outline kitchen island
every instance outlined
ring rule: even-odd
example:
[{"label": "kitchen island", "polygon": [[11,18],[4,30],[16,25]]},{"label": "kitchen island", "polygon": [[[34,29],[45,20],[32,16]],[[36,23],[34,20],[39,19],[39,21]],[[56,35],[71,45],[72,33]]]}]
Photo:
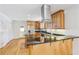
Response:
[{"label": "kitchen island", "polygon": [[29,53],[27,54],[32,55],[72,55],[73,45],[73,39],[79,38],[79,36],[66,36],[63,38],[57,39],[60,37],[58,36],[54,36],[55,38],[55,40],[51,40],[50,42],[50,40],[46,42],[41,42],[37,41],[27,42],[27,47],[29,50],[28,49]]}]

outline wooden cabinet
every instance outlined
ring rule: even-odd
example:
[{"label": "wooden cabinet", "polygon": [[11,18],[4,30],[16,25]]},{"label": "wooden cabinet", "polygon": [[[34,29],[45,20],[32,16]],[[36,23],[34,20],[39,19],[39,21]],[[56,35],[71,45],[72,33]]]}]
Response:
[{"label": "wooden cabinet", "polygon": [[60,10],[56,12],[51,15],[53,25],[52,28],[54,28],[63,29],[64,27],[64,10]]},{"label": "wooden cabinet", "polygon": [[54,42],[53,41],[50,46],[50,43],[46,43],[42,44],[32,45],[30,47],[30,54],[35,55],[71,55],[72,53],[72,39],[69,39],[65,40],[64,41],[62,40]]},{"label": "wooden cabinet", "polygon": [[53,54],[51,52],[51,48],[49,43],[45,43],[47,44],[43,44],[33,45],[31,52],[32,55],[48,55]]},{"label": "wooden cabinet", "polygon": [[48,27],[48,23],[46,21],[44,24],[44,29],[47,29]]},{"label": "wooden cabinet", "polygon": [[37,39],[37,41],[41,39],[39,38],[41,35],[42,34],[38,32],[34,32],[40,29],[40,21],[27,21],[27,28],[28,26],[31,33],[30,37],[32,35],[33,38],[34,36],[36,41]]},{"label": "wooden cabinet", "polygon": [[28,25],[31,30],[31,28],[36,29],[40,29],[40,21],[27,21],[27,27]]},{"label": "wooden cabinet", "polygon": [[44,22],[44,29],[51,29],[52,27],[52,22]]},{"label": "wooden cabinet", "polygon": [[64,41],[65,49],[64,49],[66,52],[66,54],[71,55],[72,53],[72,39],[69,39]]},{"label": "wooden cabinet", "polygon": [[40,22],[39,21],[35,21],[35,29],[40,29]]},{"label": "wooden cabinet", "polygon": [[27,27],[30,31],[30,29],[34,29],[35,27],[35,22],[33,21],[27,21]]},{"label": "wooden cabinet", "polygon": [[54,52],[55,50],[54,54],[57,55],[72,55],[72,39],[69,39],[65,40],[64,41],[62,40],[51,44],[54,44],[53,48],[54,46]]}]

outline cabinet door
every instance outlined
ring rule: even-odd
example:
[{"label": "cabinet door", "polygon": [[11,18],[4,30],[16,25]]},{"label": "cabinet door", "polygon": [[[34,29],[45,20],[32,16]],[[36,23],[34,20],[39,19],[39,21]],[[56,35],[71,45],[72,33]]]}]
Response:
[{"label": "cabinet door", "polygon": [[48,28],[48,24],[47,21],[44,25],[44,28],[47,29]]},{"label": "cabinet door", "polygon": [[67,51],[67,55],[71,55],[72,53],[72,39],[67,39],[69,40],[65,40],[64,43]]},{"label": "cabinet door", "polygon": [[31,50],[31,54],[36,55],[50,55],[51,53],[50,48],[51,50],[50,44],[48,43],[44,44],[33,45],[33,49]]},{"label": "cabinet door", "polygon": [[63,11],[61,12],[60,13],[60,21],[61,19],[60,24],[61,28],[64,28],[64,19],[65,21],[64,16],[64,11]]},{"label": "cabinet door", "polygon": [[35,28],[34,21],[27,21],[27,26],[29,30],[34,29]]},{"label": "cabinet door", "polygon": [[35,21],[35,29],[40,29],[40,22],[39,21]]},{"label": "cabinet door", "polygon": [[63,30],[64,26],[64,11],[62,10],[60,10],[51,15],[53,24],[54,25],[51,27],[55,28],[59,28],[57,29],[62,28]]},{"label": "cabinet door", "polygon": [[51,52],[55,55],[61,55],[62,53],[61,48],[62,50],[62,45],[61,47],[62,41],[55,41],[57,42],[53,42],[52,45],[52,51],[54,52]]},{"label": "cabinet door", "polygon": [[29,51],[30,54],[37,55],[71,55],[72,53],[72,39],[67,39],[69,40],[66,40],[62,41],[64,40],[53,42],[52,41],[50,45],[50,43],[40,44],[31,46],[30,50]]},{"label": "cabinet door", "polygon": [[72,53],[72,39],[67,39],[69,40],[66,40],[62,41],[64,40],[53,42],[52,41],[51,49],[50,49],[52,54],[57,55],[71,55]]}]

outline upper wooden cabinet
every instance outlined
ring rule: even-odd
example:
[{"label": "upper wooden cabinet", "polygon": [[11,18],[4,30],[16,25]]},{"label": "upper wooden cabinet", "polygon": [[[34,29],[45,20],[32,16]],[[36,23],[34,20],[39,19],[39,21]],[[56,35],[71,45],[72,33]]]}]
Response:
[{"label": "upper wooden cabinet", "polygon": [[44,24],[44,29],[48,29],[48,23],[46,21]]},{"label": "upper wooden cabinet", "polygon": [[35,22],[33,21],[27,21],[27,25],[28,29],[35,29]]},{"label": "upper wooden cabinet", "polygon": [[52,28],[59,29],[64,29],[65,28],[64,25],[64,10],[60,10],[56,12],[51,15],[52,21],[53,25],[52,23]]},{"label": "upper wooden cabinet", "polygon": [[40,22],[39,21],[35,21],[35,29],[40,29]]},{"label": "upper wooden cabinet", "polygon": [[27,27],[28,25],[31,30],[31,28],[34,29],[40,29],[40,21],[27,21]]}]

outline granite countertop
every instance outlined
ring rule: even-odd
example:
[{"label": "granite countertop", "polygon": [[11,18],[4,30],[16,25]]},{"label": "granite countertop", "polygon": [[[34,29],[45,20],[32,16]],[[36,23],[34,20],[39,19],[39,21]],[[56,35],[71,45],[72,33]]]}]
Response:
[{"label": "granite countertop", "polygon": [[64,41],[65,40],[72,39],[72,40],[76,38],[79,38],[79,36],[72,36],[71,35],[67,36],[61,37],[61,39],[57,39],[61,36],[56,36],[55,35],[56,39],[55,41],[53,40],[46,42],[35,41],[31,41],[26,44],[28,45],[32,45],[41,44],[53,42],[59,41],[63,40]]},{"label": "granite countertop", "polygon": [[[45,42],[35,41],[31,41],[27,42],[27,45],[31,45],[40,44],[46,43],[59,41],[64,40],[62,41],[66,40],[71,39],[79,38],[79,36],[72,35],[68,35],[56,34],[49,34],[49,36],[51,36],[53,40],[50,40],[50,39],[46,37],[46,38],[49,40]],[[16,38],[17,39],[25,39],[25,36],[20,37]],[[43,38],[45,38],[44,35]],[[42,36],[41,35],[41,37],[42,37]],[[54,39],[55,39],[55,40],[54,41]]]}]

